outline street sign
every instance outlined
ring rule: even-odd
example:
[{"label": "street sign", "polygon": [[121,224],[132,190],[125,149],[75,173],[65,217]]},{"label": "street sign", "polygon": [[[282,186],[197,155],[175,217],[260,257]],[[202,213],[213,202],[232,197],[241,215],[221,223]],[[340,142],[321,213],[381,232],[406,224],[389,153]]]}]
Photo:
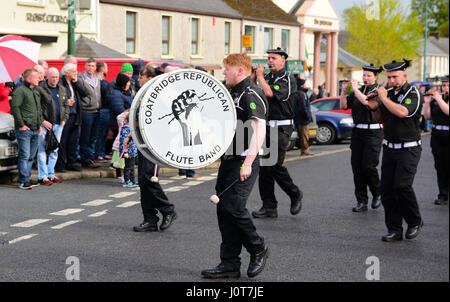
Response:
[{"label": "street sign", "polygon": [[250,35],[243,35],[242,38],[242,43],[243,47],[247,48],[251,48],[252,46],[252,36]]}]

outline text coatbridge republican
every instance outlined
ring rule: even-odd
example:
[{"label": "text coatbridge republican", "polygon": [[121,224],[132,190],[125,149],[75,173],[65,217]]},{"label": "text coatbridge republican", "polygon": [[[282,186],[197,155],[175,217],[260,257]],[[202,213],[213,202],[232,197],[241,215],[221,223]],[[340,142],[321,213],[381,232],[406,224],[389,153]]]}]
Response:
[{"label": "text coatbridge republican", "polygon": [[185,80],[200,81],[212,90],[222,104],[222,108],[224,112],[230,111],[229,105],[227,105],[227,101],[225,98],[225,94],[221,88],[214,81],[210,79],[206,76],[197,72],[184,72],[171,75],[166,79],[162,80],[153,90],[150,94],[150,96],[147,100],[145,114],[145,124],[152,124],[152,112],[154,103],[160,93],[170,84],[181,80]]}]

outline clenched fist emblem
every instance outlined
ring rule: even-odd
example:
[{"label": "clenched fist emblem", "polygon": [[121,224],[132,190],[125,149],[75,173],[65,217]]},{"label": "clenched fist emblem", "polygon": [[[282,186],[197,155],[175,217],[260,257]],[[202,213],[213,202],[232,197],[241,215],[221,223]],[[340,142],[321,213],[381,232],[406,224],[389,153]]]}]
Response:
[{"label": "clenched fist emblem", "polygon": [[184,146],[202,145],[202,141],[200,136],[201,118],[201,110],[199,103],[203,100],[196,94],[194,90],[190,89],[180,94],[176,99],[172,101],[172,113],[167,114],[159,118],[160,120],[166,117],[173,115],[173,117],[168,124],[169,124],[176,119],[179,123],[182,129],[183,140]]}]

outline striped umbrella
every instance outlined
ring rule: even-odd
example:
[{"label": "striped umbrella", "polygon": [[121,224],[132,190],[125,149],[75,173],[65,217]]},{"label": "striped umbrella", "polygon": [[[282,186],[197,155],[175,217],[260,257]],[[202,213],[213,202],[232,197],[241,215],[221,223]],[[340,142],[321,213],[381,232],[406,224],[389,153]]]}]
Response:
[{"label": "striped umbrella", "polygon": [[41,44],[32,41],[31,39],[14,35],[7,35],[0,38],[0,82],[10,82],[17,78],[26,68],[31,68],[37,64],[39,52]]}]

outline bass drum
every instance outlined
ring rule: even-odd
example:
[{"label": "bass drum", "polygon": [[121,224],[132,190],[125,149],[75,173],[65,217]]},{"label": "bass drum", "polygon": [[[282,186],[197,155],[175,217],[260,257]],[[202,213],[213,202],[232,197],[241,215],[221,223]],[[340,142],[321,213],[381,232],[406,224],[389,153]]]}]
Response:
[{"label": "bass drum", "polygon": [[160,165],[181,169],[198,169],[209,165],[220,158],[232,143],[236,127],[236,112],[233,99],[224,85],[214,77],[202,71],[193,69],[182,69],[158,76],[145,84],[137,93],[130,109],[130,126],[133,139],[140,152],[149,160]]}]

